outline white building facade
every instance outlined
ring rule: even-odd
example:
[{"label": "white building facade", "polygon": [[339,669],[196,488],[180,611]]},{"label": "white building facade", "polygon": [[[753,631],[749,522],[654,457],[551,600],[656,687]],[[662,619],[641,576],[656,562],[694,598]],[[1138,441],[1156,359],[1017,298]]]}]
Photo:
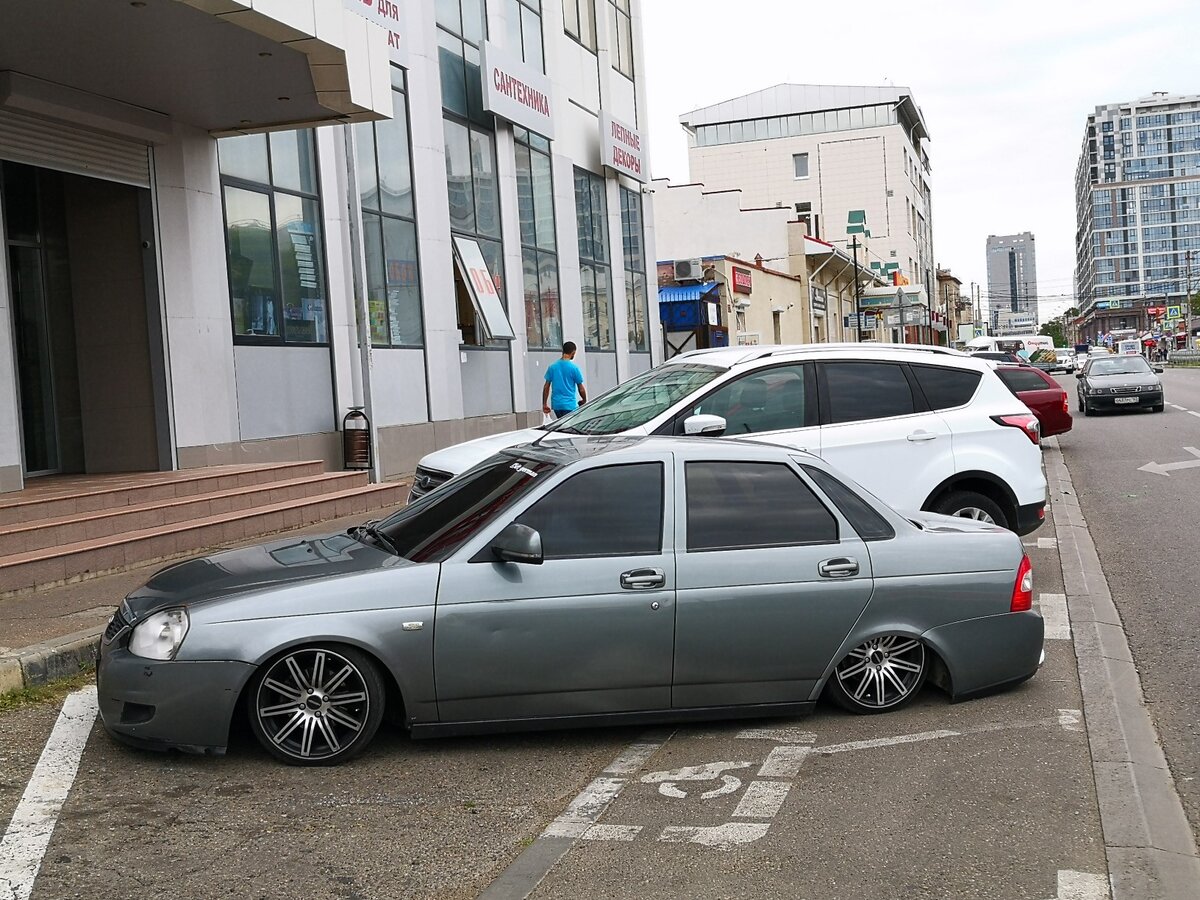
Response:
[{"label": "white building facade", "polygon": [[[539,420],[542,374],[567,339],[578,343],[590,393],[598,393],[663,358],[653,283],[653,220],[649,200],[640,0],[426,0],[402,4],[356,0],[151,0],[137,4],[21,1],[0,35],[0,328],[0,488],[14,491],[37,473],[172,469],[224,463],[318,459],[341,466],[341,420],[352,407],[363,407],[372,424],[377,477],[401,476],[431,449]],[[128,51],[129,65],[113,68],[102,50],[106,35]]]},{"label": "white building facade", "polygon": [[849,246],[847,228],[851,212],[865,212],[868,264],[884,277],[896,271],[935,296],[928,129],[909,88],[783,84],[680,115],[689,140],[689,178],[712,191],[741,188],[747,207],[783,207],[806,224],[810,234],[845,248]]},{"label": "white building facade", "polygon": [[1038,297],[1035,236],[1030,232],[1008,235],[989,235],[986,242],[987,280],[987,294],[990,326],[994,335],[1005,335],[1037,333],[1039,326]]}]

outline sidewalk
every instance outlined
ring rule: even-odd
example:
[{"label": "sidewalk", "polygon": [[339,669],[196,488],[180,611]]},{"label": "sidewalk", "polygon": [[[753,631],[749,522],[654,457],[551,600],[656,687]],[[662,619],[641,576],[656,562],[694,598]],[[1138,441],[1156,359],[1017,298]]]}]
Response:
[{"label": "sidewalk", "polygon": [[[103,630],[114,609],[127,594],[143,584],[157,571],[186,556],[159,561],[120,572],[43,590],[28,591],[0,601],[0,693],[45,682],[74,673],[91,662]],[[370,518],[381,518],[401,507],[331,520],[297,529],[230,544],[217,545],[189,555],[201,555],[234,546],[244,546],[284,537],[317,535],[343,531]]]}]

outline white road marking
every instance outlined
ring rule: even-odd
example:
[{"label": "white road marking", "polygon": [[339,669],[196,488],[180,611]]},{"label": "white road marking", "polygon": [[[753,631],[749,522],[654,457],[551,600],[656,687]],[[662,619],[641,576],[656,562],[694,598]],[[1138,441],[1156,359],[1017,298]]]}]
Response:
[{"label": "white road marking", "polygon": [[687,766],[676,769],[650,773],[640,778],[643,784],[659,784],[658,792],[662,795],[678,799],[686,798],[687,792],[678,788],[675,783],[681,781],[706,781],[720,779],[723,785],[705,792],[701,795],[702,799],[709,799],[738,790],[742,783],[740,779],[732,775],[724,774],[726,770],[748,768],[751,762],[731,762],[722,761],[696,766]]},{"label": "white road marking", "polygon": [[625,779],[600,777],[593,780],[545,830],[542,836],[555,837],[580,837],[592,826],[607,807],[619,794],[626,783]]},{"label": "white road marking", "polygon": [[753,728],[740,730],[737,735],[737,739],[762,740],[770,740],[779,743],[812,744],[816,739],[815,733],[794,728]]},{"label": "white road marking", "polygon": [[1037,538],[1037,545],[1038,549],[1057,549],[1058,543],[1056,538]]},{"label": "white road marking", "polygon": [[1171,403],[1170,406],[1175,409],[1181,411],[1187,411],[1186,407],[1181,406]]},{"label": "white road marking", "polygon": [[1109,881],[1106,876],[1069,870],[1059,870],[1057,881],[1057,895],[1051,900],[1106,900],[1110,897],[1109,888]]},{"label": "white road marking", "polygon": [[827,754],[921,742],[948,737],[960,736],[965,732],[954,730],[939,730],[898,736],[857,741],[815,748],[815,752]]},{"label": "white road marking", "polygon": [[769,823],[735,823],[731,822],[718,826],[707,827],[691,826],[666,826],[657,840],[667,842],[689,842],[720,850],[730,850],[737,846],[754,842],[765,836],[769,829]]},{"label": "white road marking", "polygon": [[81,758],[98,713],[96,687],[91,686],[68,695],[0,845],[0,894],[12,900],[28,900],[61,810],[75,779]]},{"label": "white road marking", "polygon": [[1071,731],[1083,731],[1084,727],[1082,723],[1082,711],[1077,709],[1057,709],[1059,723],[1064,730]]},{"label": "white road marking", "polygon": [[790,790],[791,782],[783,781],[752,781],[732,815],[736,818],[752,818],[771,819],[778,813]]},{"label": "white road marking", "polygon": [[586,840],[631,841],[642,831],[642,826],[596,824],[591,826],[581,837]]},{"label": "white road marking", "polygon": [[1187,410],[1188,414],[1198,417],[1200,417],[1200,412],[1195,411],[1191,410]]},{"label": "white road marking", "polygon": [[1065,594],[1053,593],[1039,593],[1037,605],[1044,619],[1045,635],[1045,640],[1071,640],[1071,631]]},{"label": "white road marking", "polygon": [[625,775],[635,773],[643,767],[662,745],[662,741],[642,740],[631,745],[621,754],[604,770],[604,774],[615,775]]},{"label": "white road marking", "polygon": [[758,777],[795,778],[802,763],[812,749],[811,745],[779,745],[772,749],[758,772]]}]

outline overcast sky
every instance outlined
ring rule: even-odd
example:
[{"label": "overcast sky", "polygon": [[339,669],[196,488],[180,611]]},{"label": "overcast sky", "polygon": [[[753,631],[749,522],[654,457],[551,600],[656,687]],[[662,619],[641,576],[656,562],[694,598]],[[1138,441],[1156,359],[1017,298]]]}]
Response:
[{"label": "overcast sky", "polygon": [[1075,250],[1074,175],[1087,117],[1097,105],[1131,100],[1157,91],[1200,94],[1200,4],[1195,0],[984,2],[977,0],[917,0],[907,3],[861,0],[853,5],[800,3],[795,0],[643,0],[652,174],[679,182],[688,181],[686,138],[677,118],[682,113],[780,83],[908,86],[924,113],[932,139],[928,149],[932,167],[933,243],[937,265],[950,268],[964,283],[986,284],[985,242],[988,235],[1033,231],[1037,242],[1038,291],[1044,320],[1071,305]]}]

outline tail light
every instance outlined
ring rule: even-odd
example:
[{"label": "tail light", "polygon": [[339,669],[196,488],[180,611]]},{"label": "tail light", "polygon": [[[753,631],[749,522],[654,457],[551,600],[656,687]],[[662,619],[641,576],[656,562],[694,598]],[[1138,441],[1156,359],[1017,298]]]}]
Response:
[{"label": "tail light", "polygon": [[1010,612],[1019,612],[1028,611],[1032,608],[1033,586],[1033,574],[1031,561],[1027,555],[1023,555],[1023,558],[1018,568],[1013,590],[1010,607]]},{"label": "tail light", "polygon": [[1069,413],[1069,400],[1068,395],[1065,390],[1062,393],[1062,409],[1064,413]]},{"label": "tail light", "polygon": [[1040,445],[1040,425],[1036,417],[1031,414],[1021,414],[1019,415],[1008,415],[992,416],[991,419],[998,424],[1019,429],[1029,438],[1034,445]]}]

